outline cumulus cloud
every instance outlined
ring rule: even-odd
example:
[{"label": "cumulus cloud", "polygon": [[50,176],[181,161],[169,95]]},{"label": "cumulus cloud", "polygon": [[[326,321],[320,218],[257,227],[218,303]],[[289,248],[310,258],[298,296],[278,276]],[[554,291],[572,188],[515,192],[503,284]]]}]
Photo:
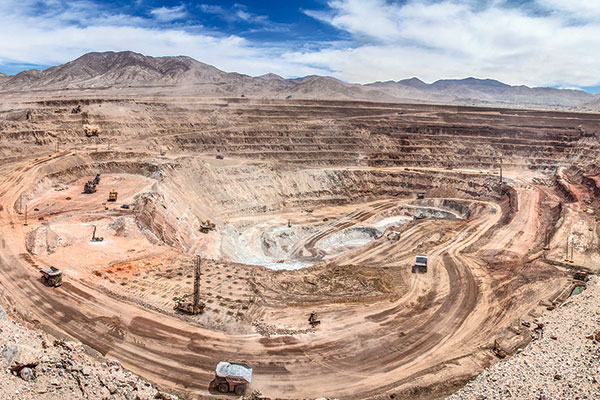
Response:
[{"label": "cumulus cloud", "polygon": [[[287,56],[327,65],[336,70],[338,76],[352,81],[367,82],[376,79],[395,79],[416,75],[430,81],[441,78],[473,76],[497,78],[513,84],[546,85],[568,84],[582,86],[599,84],[600,78],[596,73],[600,68],[600,56],[593,51],[600,47],[600,19],[582,17],[600,14],[600,5],[596,1],[578,0],[567,2],[556,0],[537,0],[537,9],[516,6],[506,1],[477,2],[465,0],[423,1],[410,0],[404,4],[393,3],[383,0],[331,0],[327,12],[306,11],[305,13],[352,35],[356,41],[346,48],[331,48],[308,53],[292,53]],[[377,57],[376,68],[371,57]]]},{"label": "cumulus cloud", "polygon": [[[254,42],[239,35],[231,35],[188,24],[185,17],[192,11],[182,6],[155,8],[145,16],[133,16],[92,0],[0,0],[0,48],[0,65],[30,64],[53,65],[71,60],[89,51],[131,50],[154,56],[185,54],[222,69],[256,75],[272,72],[285,76],[300,76],[308,74],[329,74],[346,81],[363,83],[378,80],[396,80],[416,76],[429,82],[444,78],[489,77],[511,84],[538,86],[584,87],[600,85],[600,56],[596,51],[600,46],[600,4],[595,0],[533,0],[526,2],[510,0],[408,0],[399,3],[388,0],[330,0],[322,10],[304,10],[305,14],[340,31],[347,40],[310,42],[301,47],[294,43],[274,40],[269,43]],[[242,21],[255,24],[265,30],[274,23],[266,16],[253,14],[241,4],[227,9],[220,5],[203,4],[197,7],[203,12],[229,18],[231,22]]]},{"label": "cumulus cloud", "polygon": [[164,6],[159,8],[155,8],[150,11],[150,14],[159,21],[164,22],[168,22],[184,18],[187,14],[184,5],[172,7],[166,7]]},{"label": "cumulus cloud", "polygon": [[52,0],[37,1],[33,0],[0,0],[0,37],[6,38],[0,42],[0,66],[29,65],[57,65],[74,59],[89,51],[119,51],[130,50],[153,56],[187,55],[227,71],[234,71],[257,75],[270,71],[283,75],[296,74],[323,74],[324,70],[292,61],[281,60],[282,49],[274,47],[261,47],[237,35],[221,35],[195,27],[187,31],[185,27],[174,28],[157,25],[153,19],[117,14],[101,8],[91,2],[77,2],[70,5]]}]

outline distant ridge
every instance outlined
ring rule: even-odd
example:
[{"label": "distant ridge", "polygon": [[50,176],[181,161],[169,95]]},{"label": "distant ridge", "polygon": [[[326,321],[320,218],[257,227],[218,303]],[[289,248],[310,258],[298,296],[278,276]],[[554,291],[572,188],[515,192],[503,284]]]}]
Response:
[{"label": "distant ridge", "polygon": [[548,88],[532,88],[525,86],[511,86],[493,79],[479,79],[471,77],[463,79],[444,79],[428,84],[415,77],[398,81],[376,82],[362,85],[346,83],[332,77],[312,75],[293,79],[287,79],[272,73],[256,77],[235,73],[228,73],[186,56],[164,57],[152,57],[129,51],[117,52],[88,53],[70,62],[43,70],[28,70],[15,75],[0,74],[0,92],[9,92],[81,90],[118,90],[122,93],[156,94],[230,97],[234,96],[309,99],[358,100],[396,102],[425,102],[449,104],[488,105],[516,107],[567,108],[600,108],[600,97],[580,90],[568,90]]}]

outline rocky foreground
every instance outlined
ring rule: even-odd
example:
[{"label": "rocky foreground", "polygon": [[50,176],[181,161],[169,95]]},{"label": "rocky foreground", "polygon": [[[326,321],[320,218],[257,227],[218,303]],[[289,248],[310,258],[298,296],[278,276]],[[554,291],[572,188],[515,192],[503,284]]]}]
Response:
[{"label": "rocky foreground", "polygon": [[600,399],[600,279],[595,276],[590,278],[586,290],[570,299],[552,311],[546,312],[537,321],[543,323],[543,331],[539,334],[532,332],[534,339],[523,351],[488,368],[460,391],[448,397],[447,400],[468,399],[537,399],[541,400],[564,399]]},{"label": "rocky foreground", "polygon": [[89,355],[82,344],[55,339],[49,335],[28,329],[19,323],[8,319],[4,311],[0,306],[0,399],[10,400],[47,399],[60,399],[64,400],[77,399],[121,399],[134,400],[155,399],[176,400],[177,396],[161,392],[151,384],[134,374],[123,369],[117,360],[107,360],[101,361]]}]

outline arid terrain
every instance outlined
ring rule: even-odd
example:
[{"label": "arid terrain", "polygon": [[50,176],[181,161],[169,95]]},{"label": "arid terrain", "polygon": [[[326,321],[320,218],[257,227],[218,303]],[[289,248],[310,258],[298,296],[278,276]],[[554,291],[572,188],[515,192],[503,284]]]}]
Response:
[{"label": "arid terrain", "polygon": [[[493,350],[495,340],[510,355],[531,341],[531,331],[520,321],[531,320],[568,298],[584,282],[574,280],[574,272],[597,273],[599,255],[600,167],[595,164],[600,150],[600,114],[345,101],[119,95],[99,96],[92,91],[75,95],[16,94],[2,102],[0,113],[0,289],[0,301],[9,315],[37,329],[78,341],[161,387],[194,399],[217,395],[208,389],[218,360],[245,361],[254,368],[251,388],[271,398],[437,398],[452,393],[496,360]],[[188,316],[174,310],[175,301],[192,296],[195,255],[202,256],[201,297],[207,306],[203,314]],[[62,287],[52,288],[43,284],[39,269],[58,267],[64,274]],[[430,258],[427,274],[410,272],[417,254]],[[83,193],[84,183],[101,173],[96,193]],[[311,328],[307,316],[316,311],[322,324]],[[202,234],[199,226],[208,219],[217,229]],[[111,190],[119,192],[117,202],[107,202]],[[91,242],[93,229],[103,242]]]}]

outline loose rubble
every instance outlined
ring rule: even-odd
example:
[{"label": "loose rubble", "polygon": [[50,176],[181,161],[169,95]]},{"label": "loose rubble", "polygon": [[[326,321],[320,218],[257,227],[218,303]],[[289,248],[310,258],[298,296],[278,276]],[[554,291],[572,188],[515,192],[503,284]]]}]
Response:
[{"label": "loose rubble", "polygon": [[586,289],[582,293],[572,297],[552,311],[546,312],[539,319],[543,326],[542,335],[532,333],[533,340],[527,347],[517,354],[486,369],[475,379],[458,392],[446,398],[447,400],[468,399],[538,399],[542,400],[565,399],[600,399],[600,279],[595,276],[590,278]]},{"label": "loose rubble", "polygon": [[19,323],[6,318],[4,310],[0,306],[0,398],[4,400],[85,399],[114,399],[141,400],[160,399],[177,400],[177,396],[160,392],[153,385],[134,374],[123,369],[119,361],[115,360],[100,361],[89,355],[81,343],[58,340],[49,335],[31,330]]},{"label": "loose rubble", "polygon": [[265,321],[261,319],[253,321],[253,325],[257,333],[258,333],[265,337],[268,337],[280,335],[293,335],[310,333],[315,331],[315,328],[299,329],[295,329],[284,327],[280,327],[273,325],[269,324]]}]

